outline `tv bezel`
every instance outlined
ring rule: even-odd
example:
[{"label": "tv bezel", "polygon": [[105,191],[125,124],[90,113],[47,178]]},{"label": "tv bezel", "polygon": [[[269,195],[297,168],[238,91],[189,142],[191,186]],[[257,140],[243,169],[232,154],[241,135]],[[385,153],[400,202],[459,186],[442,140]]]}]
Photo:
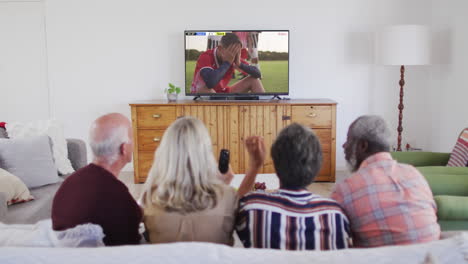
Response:
[{"label": "tv bezel", "polygon": [[[238,97],[240,96],[244,97],[249,96],[255,97],[253,96],[266,96],[285,95],[289,95],[290,87],[290,62],[289,64],[290,58],[290,30],[229,30],[223,29],[225,30],[184,30],[184,92],[186,96],[195,96],[202,97],[200,96],[221,97]],[[187,76],[186,74],[187,70],[186,63],[187,62],[186,41],[187,32],[233,32],[231,31],[248,32],[288,32],[288,92],[278,92],[270,93],[272,92],[264,93],[191,93],[187,93],[185,85],[187,80],[186,81]]]}]

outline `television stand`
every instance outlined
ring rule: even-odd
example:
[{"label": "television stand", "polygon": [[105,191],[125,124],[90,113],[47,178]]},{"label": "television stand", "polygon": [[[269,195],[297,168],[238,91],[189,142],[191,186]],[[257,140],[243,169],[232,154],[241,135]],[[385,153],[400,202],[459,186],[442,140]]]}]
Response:
[{"label": "television stand", "polygon": [[275,98],[279,100],[283,100],[282,99],[279,95],[274,95],[272,99],[270,100],[275,100]]},{"label": "television stand", "polygon": [[193,101],[197,101],[198,99],[202,99],[200,95],[198,95],[194,97],[193,100]]},{"label": "television stand", "polygon": [[[150,101],[136,102],[131,104],[131,114],[133,125],[134,159],[134,183],[144,183],[154,160],[154,150],[160,146],[160,139],[171,123],[183,116],[192,116],[203,121],[209,132],[213,147],[213,152],[217,154],[223,149],[230,149],[230,164],[236,173],[244,174],[249,169],[249,161],[244,144],[245,138],[252,135],[265,137],[265,148],[270,149],[272,143],[282,129],[288,125],[295,122],[312,128],[320,140],[323,161],[320,172],[316,176],[315,181],[334,181],[336,168],[336,102],[326,99],[298,99],[284,100],[285,96],[281,95],[282,100],[269,100],[274,95],[267,95],[268,100],[253,101],[210,101],[204,98],[210,96],[205,94],[202,100],[195,101],[182,99],[175,102],[169,102],[165,99]],[[274,167],[271,161],[271,156],[267,153],[266,161],[259,171],[263,173],[274,173]]]}]

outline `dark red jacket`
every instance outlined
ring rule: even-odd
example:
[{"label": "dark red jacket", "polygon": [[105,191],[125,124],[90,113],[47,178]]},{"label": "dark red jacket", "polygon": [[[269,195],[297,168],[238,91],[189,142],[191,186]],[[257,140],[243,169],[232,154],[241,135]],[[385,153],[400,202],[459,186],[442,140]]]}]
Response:
[{"label": "dark red jacket", "polygon": [[105,235],[104,242],[107,245],[139,244],[140,236],[138,230],[142,217],[142,211],[129,192],[127,187],[112,174],[105,169],[94,164],[89,165],[77,171],[68,177],[63,183],[57,192],[54,198],[52,210],[52,221],[54,230],[63,230],[74,227],[81,224],[91,223],[100,225],[103,229]]}]

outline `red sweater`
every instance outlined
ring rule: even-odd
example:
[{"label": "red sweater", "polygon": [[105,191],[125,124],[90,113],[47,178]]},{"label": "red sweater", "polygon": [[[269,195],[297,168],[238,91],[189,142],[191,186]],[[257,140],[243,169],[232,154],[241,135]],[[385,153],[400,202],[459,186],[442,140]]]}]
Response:
[{"label": "red sweater", "polygon": [[142,211],[129,192],[127,187],[112,174],[103,168],[94,164],[89,165],[77,171],[68,177],[63,183],[55,195],[52,208],[52,221],[54,230],[63,230],[74,227],[81,224],[90,223],[97,224],[101,226],[105,235],[104,240],[104,244],[110,245],[139,244],[140,236],[138,230],[142,217]]}]

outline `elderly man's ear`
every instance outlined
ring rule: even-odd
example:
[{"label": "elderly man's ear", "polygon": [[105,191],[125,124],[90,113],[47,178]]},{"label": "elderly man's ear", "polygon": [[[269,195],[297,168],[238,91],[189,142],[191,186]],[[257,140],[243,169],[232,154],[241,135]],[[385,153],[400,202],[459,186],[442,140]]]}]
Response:
[{"label": "elderly man's ear", "polygon": [[359,140],[357,143],[357,149],[358,153],[367,153],[369,145],[368,141],[366,140]]},{"label": "elderly man's ear", "polygon": [[127,143],[122,143],[120,146],[120,155],[127,157],[130,156],[131,158],[131,154],[133,150],[132,145],[133,144]]}]

